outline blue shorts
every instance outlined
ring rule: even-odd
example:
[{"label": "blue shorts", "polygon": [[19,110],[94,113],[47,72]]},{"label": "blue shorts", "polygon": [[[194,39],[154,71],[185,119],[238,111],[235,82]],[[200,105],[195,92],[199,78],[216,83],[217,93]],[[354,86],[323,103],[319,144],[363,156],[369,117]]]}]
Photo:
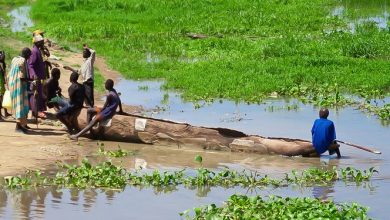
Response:
[{"label": "blue shorts", "polygon": [[62,116],[69,115],[77,111],[78,110],[82,108],[79,108],[73,105],[67,105],[63,107],[57,112],[57,116]]}]

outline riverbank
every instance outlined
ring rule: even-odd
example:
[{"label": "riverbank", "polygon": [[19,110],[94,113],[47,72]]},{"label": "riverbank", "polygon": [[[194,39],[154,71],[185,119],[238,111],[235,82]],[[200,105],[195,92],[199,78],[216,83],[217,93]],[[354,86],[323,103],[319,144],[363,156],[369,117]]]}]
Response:
[{"label": "riverbank", "polygon": [[[81,160],[84,150],[75,142],[68,139],[67,134],[60,124],[55,120],[54,115],[50,115],[53,120],[40,120],[36,129],[35,120],[30,116],[30,121],[29,126],[32,128],[28,135],[14,133],[15,124],[13,118],[9,117],[4,121],[0,121],[0,148],[1,152],[0,159],[0,176],[20,174],[24,173],[27,169],[43,169],[54,168],[57,161],[61,162],[65,162],[69,160]],[[105,103],[99,98],[103,96],[103,87],[104,79],[111,78],[117,82],[121,75],[117,72],[108,68],[105,60],[98,55],[95,66],[100,75],[95,84],[98,89],[95,97],[96,101],[96,105],[101,106]],[[69,65],[75,67],[80,66],[83,60],[81,53],[70,52],[62,48],[54,43],[49,49],[53,56],[52,62],[64,65]],[[29,44],[17,39],[8,37],[0,36],[1,48],[7,48],[7,61],[24,47],[32,47]],[[69,78],[71,72],[63,69],[61,69],[60,87],[64,90],[63,95],[67,96],[67,89],[70,85]],[[127,112],[132,113],[140,112],[141,107],[128,106],[123,107]]]}]

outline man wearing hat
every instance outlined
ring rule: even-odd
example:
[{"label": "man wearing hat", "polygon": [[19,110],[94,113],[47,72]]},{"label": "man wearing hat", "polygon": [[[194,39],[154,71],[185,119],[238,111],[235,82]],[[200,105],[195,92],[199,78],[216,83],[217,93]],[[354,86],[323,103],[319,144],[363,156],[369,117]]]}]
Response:
[{"label": "man wearing hat", "polygon": [[44,63],[41,50],[43,50],[44,44],[44,38],[38,34],[33,37],[34,44],[30,58],[28,60],[29,78],[34,80],[30,87],[31,91],[35,94],[30,97],[30,107],[33,111],[33,115],[38,116],[36,117],[47,118],[44,112],[46,109],[45,102],[43,96],[43,92],[42,81],[46,78],[45,73],[45,63]]},{"label": "man wearing hat", "polygon": [[44,46],[40,48],[39,48],[41,52],[42,58],[45,64],[45,79],[51,78],[50,77],[50,73],[49,69],[52,69],[52,65],[51,62],[49,62],[50,53],[46,45],[51,46],[51,42],[47,39],[45,38],[44,37],[45,32],[41,30],[38,29],[38,30],[33,31],[33,43],[34,41],[34,37],[40,35],[44,38],[44,42]]}]

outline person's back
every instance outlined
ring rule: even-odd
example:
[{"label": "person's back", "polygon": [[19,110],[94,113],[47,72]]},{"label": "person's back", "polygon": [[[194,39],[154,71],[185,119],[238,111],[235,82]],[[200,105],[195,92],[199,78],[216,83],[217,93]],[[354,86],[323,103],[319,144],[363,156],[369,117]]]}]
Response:
[{"label": "person's back", "polygon": [[47,94],[46,95],[48,100],[50,100],[56,96],[59,85],[59,84],[58,80],[54,79],[55,78],[50,78],[46,83],[45,87],[46,87]]},{"label": "person's back", "polygon": [[[107,79],[105,83],[105,87],[108,92],[107,98],[103,108],[89,108],[87,114],[88,125],[78,133],[74,135],[71,135],[70,138],[74,140],[77,140],[79,136],[80,136],[91,129],[94,125],[105,120],[111,119],[116,113],[118,106],[120,107],[120,113],[123,113],[121,103],[119,96],[114,88],[113,89],[114,84],[113,80],[109,79]],[[97,115],[93,118],[92,117],[93,115]]]},{"label": "person's back", "polygon": [[321,154],[328,150],[328,148],[336,138],[334,123],[330,120],[322,118],[315,120],[312,130],[312,141],[315,148],[318,154]]},{"label": "person's back", "polygon": [[116,91],[114,89],[108,92],[106,103],[102,111],[103,114],[105,119],[110,118],[112,118],[115,114],[118,107],[120,103],[120,99]]},{"label": "person's back", "polygon": [[315,121],[311,130],[312,138],[312,143],[314,148],[318,155],[320,155],[326,151],[329,150],[329,154],[331,155],[335,153],[337,153],[337,157],[341,157],[340,151],[339,150],[339,146],[336,142],[336,133],[334,123],[330,120],[327,119],[329,113],[328,109],[324,108],[319,111],[319,114],[320,118],[315,120]]},{"label": "person's back", "polygon": [[69,104],[75,107],[76,108],[82,108],[84,100],[84,88],[81,84],[76,82],[72,82],[72,83],[68,89],[69,99],[70,99]]},{"label": "person's back", "polygon": [[56,115],[59,120],[66,126],[69,133],[73,131],[74,129],[78,130],[78,126],[76,122],[76,118],[78,115],[80,111],[83,106],[84,98],[84,87],[80,84],[77,82],[78,78],[78,74],[76,72],[72,72],[70,79],[71,84],[68,89],[69,99],[69,104],[67,104],[58,111],[57,115]]}]

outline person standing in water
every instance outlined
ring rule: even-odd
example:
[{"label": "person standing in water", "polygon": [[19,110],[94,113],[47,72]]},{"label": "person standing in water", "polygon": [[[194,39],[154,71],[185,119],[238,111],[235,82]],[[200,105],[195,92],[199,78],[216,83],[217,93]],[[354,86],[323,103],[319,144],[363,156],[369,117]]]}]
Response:
[{"label": "person standing in water", "polygon": [[317,154],[320,155],[324,153],[325,151],[329,151],[329,154],[332,155],[336,153],[338,158],[342,157],[341,156],[339,148],[340,146],[336,141],[336,133],[334,123],[330,120],[327,119],[329,115],[329,110],[326,108],[322,108],[319,112],[319,119],[316,119],[311,130],[313,147],[314,147]]}]

